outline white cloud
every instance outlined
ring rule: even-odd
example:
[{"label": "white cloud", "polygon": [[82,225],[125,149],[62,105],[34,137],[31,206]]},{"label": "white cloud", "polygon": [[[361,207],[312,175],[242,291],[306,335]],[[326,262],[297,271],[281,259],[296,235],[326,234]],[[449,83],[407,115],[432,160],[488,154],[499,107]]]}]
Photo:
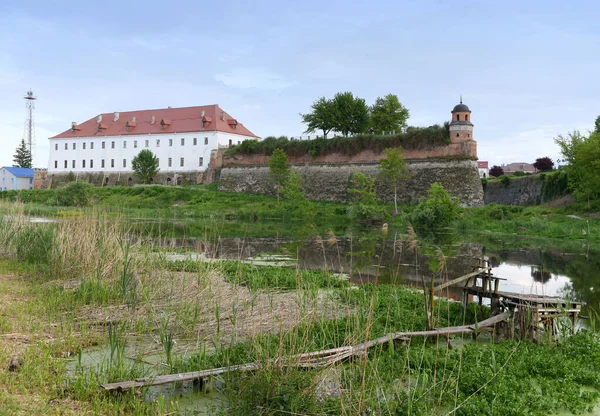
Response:
[{"label": "white cloud", "polygon": [[280,90],[294,85],[294,83],[283,76],[260,68],[234,68],[227,74],[220,73],[214,75],[214,79],[221,82],[230,87],[243,89],[252,88],[268,90]]}]

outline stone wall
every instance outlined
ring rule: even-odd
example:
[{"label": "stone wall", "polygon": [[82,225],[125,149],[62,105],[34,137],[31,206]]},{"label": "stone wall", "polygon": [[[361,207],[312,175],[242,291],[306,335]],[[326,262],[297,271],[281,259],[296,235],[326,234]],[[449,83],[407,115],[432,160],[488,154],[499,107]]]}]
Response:
[{"label": "stone wall", "polygon": [[[399,190],[398,194],[402,202],[414,203],[424,196],[433,182],[440,182],[452,196],[458,198],[463,206],[478,206],[483,204],[483,192],[476,162],[469,160],[443,160],[428,159],[424,160],[408,160],[407,164],[410,174]],[[309,199],[347,202],[348,198],[347,190],[354,172],[361,172],[369,176],[375,176],[378,172],[378,165],[374,163],[317,164],[313,163],[302,165],[294,165],[293,169],[303,177],[303,186]],[[269,176],[268,167],[264,166],[233,166],[223,168],[220,174],[219,187],[221,191],[250,193],[275,194],[275,188]],[[388,202],[393,201],[393,188],[377,182],[377,192],[379,197]]]},{"label": "stone wall", "polygon": [[545,201],[542,200],[543,179],[536,175],[526,176],[516,178],[510,178],[507,186],[498,180],[488,181],[484,189],[484,196],[485,204],[494,203],[505,205],[535,205]]},{"label": "stone wall", "polygon": [[[51,173],[47,175],[40,187],[43,189],[52,188],[56,188],[70,182],[72,179],[89,183],[95,186],[132,186],[140,183],[132,172],[100,173],[73,173],[72,177],[67,173]],[[173,185],[196,184],[204,183],[206,172],[201,172],[194,171],[190,172],[180,172],[176,173],[168,172],[159,172],[153,179],[153,184]]]}]

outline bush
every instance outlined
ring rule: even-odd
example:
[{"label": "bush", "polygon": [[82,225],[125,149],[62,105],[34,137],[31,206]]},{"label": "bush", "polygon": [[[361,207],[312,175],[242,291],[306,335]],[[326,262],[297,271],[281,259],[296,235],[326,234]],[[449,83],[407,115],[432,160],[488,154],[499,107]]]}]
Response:
[{"label": "bush", "polygon": [[515,171],[513,174],[513,176],[522,177],[520,176],[524,176],[527,174],[523,171]]},{"label": "bush", "polygon": [[500,178],[501,183],[506,187],[509,185],[510,181],[509,177],[505,175],[502,175]]},{"label": "bush", "polygon": [[457,219],[461,211],[458,199],[452,198],[440,183],[434,182],[428,191],[428,197],[420,202],[411,215],[411,222],[414,228],[419,231],[434,231],[450,225],[450,223]]},{"label": "bush", "polygon": [[230,155],[241,154],[260,154],[271,155],[275,149],[282,149],[290,156],[299,156],[308,154],[314,157],[320,155],[332,153],[341,153],[347,155],[353,155],[367,149],[381,153],[385,148],[394,148],[401,147],[406,150],[419,149],[425,149],[450,144],[448,126],[433,125],[429,127],[409,127],[404,133],[393,135],[376,135],[362,134],[349,137],[335,137],[331,139],[317,138],[313,140],[290,140],[284,136],[278,138],[270,136],[261,141],[247,140],[227,150],[226,154]]},{"label": "bush", "polygon": [[83,182],[75,182],[63,187],[57,189],[56,194],[57,205],[62,206],[76,206],[80,207],[89,205],[92,191],[92,187],[90,184]]}]

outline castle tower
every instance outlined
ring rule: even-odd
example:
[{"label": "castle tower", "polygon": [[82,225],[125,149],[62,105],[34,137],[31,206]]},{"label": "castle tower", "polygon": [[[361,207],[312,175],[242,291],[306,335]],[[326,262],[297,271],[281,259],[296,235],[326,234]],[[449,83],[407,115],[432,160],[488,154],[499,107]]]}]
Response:
[{"label": "castle tower", "polygon": [[471,112],[467,105],[462,103],[462,97],[461,95],[460,103],[455,106],[452,111],[452,119],[449,126],[451,143],[460,143],[469,141],[473,141],[473,125],[471,122]]}]

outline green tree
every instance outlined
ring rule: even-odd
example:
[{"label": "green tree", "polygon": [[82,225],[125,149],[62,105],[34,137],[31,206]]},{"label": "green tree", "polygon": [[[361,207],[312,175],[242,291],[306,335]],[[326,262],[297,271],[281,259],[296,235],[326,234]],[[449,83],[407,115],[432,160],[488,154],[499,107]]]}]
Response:
[{"label": "green tree", "polygon": [[418,231],[423,231],[428,232],[437,231],[441,228],[449,226],[453,221],[457,219],[461,211],[457,198],[452,198],[440,183],[435,181],[427,192],[429,196],[420,202],[413,212],[411,218],[411,222],[414,228]]},{"label": "green tree", "polygon": [[[302,187],[303,180],[301,175],[290,169],[288,177],[282,185],[281,192],[283,197],[293,202],[293,209],[303,215],[307,215],[309,213],[310,203],[306,197],[304,189]],[[309,214],[314,215],[315,214],[311,213]]]},{"label": "green tree", "polygon": [[312,133],[316,131],[323,131],[323,138],[327,138],[328,133],[334,129],[336,118],[335,106],[332,100],[329,100],[324,97],[321,97],[311,105],[312,112],[306,114],[301,114],[302,120],[307,126],[306,133]]},{"label": "green tree", "polygon": [[595,133],[600,133],[600,115],[596,118],[595,123]]},{"label": "green tree", "polygon": [[341,133],[346,137],[351,134],[365,133],[368,129],[370,120],[369,115],[369,110],[364,99],[356,97],[350,92],[337,93],[332,100],[334,109],[335,119],[333,129]]},{"label": "green tree", "polygon": [[14,167],[27,168],[32,168],[32,156],[30,151],[27,147],[23,138],[20,144],[17,148],[15,154],[13,157]]},{"label": "green tree", "polygon": [[395,132],[397,133],[403,130],[407,125],[407,121],[409,117],[409,110],[404,107],[400,102],[397,96],[393,94],[389,94],[384,97],[378,97],[375,102],[375,104],[370,108],[371,124],[376,134],[381,134]]},{"label": "green tree", "polygon": [[280,149],[275,149],[272,154],[270,158],[268,163],[269,169],[269,174],[276,186],[277,196],[279,202],[280,189],[282,185],[286,182],[289,177],[290,173],[290,166],[288,162],[288,157],[284,150]]},{"label": "green tree", "polygon": [[393,186],[394,190],[394,201],[395,213],[398,213],[398,207],[397,203],[398,195],[397,196],[398,187],[403,179],[407,178],[409,174],[404,157],[402,148],[386,148],[384,151],[387,157],[379,161],[379,172],[378,177],[385,184]]},{"label": "green tree", "polygon": [[582,166],[579,164],[577,158],[582,154],[578,150],[587,139],[587,138],[578,131],[574,131],[564,136],[560,135],[554,140],[559,146],[565,162],[568,162],[564,169],[567,171],[569,186],[578,199],[587,199],[589,206],[591,196],[590,189],[584,186],[584,180]]},{"label": "green tree", "polygon": [[385,218],[386,214],[384,206],[379,205],[380,201],[376,194],[375,181],[375,177],[370,177],[361,172],[354,172],[351,181],[351,185],[348,189],[351,202],[350,216],[367,220],[376,220]]},{"label": "green tree", "polygon": [[158,159],[149,149],[144,149],[139,152],[138,155],[133,158],[132,163],[132,168],[136,177],[144,184],[148,184],[153,177],[159,172],[159,164]]},{"label": "green tree", "polygon": [[593,133],[575,149],[575,161],[578,173],[580,176],[580,185],[575,196],[581,195],[586,197],[588,202],[588,208],[590,205],[590,201],[600,197],[600,133]]}]

